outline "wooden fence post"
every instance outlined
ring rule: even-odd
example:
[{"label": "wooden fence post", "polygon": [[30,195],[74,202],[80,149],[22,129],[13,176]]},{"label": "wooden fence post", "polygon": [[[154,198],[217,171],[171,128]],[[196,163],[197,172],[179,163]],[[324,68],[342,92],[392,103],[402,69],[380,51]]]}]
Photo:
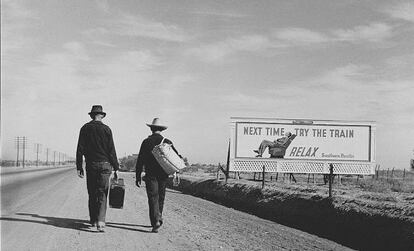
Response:
[{"label": "wooden fence post", "polygon": [[230,168],[230,148],[231,142],[229,138],[228,150],[227,157],[226,165],[226,169],[224,173],[225,173],[225,184],[227,184],[229,176]]},{"label": "wooden fence post", "polygon": [[263,165],[262,180],[262,190],[264,188],[265,182],[265,166]]},{"label": "wooden fence post", "polygon": [[376,179],[378,180],[379,179],[380,169],[380,165],[378,165],[377,171],[377,175]]},{"label": "wooden fence post", "polygon": [[333,197],[332,196],[332,189],[333,173],[333,164],[330,164],[329,169],[329,198]]},{"label": "wooden fence post", "polygon": [[387,176],[386,180],[388,183],[389,171],[389,167],[387,170]]}]

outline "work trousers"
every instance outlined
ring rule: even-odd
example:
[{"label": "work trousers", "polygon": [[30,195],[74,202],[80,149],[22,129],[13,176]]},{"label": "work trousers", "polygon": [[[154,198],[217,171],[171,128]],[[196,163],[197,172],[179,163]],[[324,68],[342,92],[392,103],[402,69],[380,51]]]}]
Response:
[{"label": "work trousers", "polygon": [[145,177],[146,189],[148,200],[150,221],[152,226],[155,226],[157,222],[163,221],[162,215],[166,190],[166,187],[168,178]]},{"label": "work trousers", "polygon": [[109,185],[109,179],[112,170],[112,166],[107,162],[92,162],[86,164],[87,188],[89,196],[89,209],[90,221],[91,223],[98,222],[105,222],[106,211],[107,207],[107,200]]},{"label": "work trousers", "polygon": [[269,148],[277,146],[277,145],[274,141],[264,140],[263,140],[260,145],[258,150],[258,154],[261,155],[265,152],[266,148],[269,147]]}]

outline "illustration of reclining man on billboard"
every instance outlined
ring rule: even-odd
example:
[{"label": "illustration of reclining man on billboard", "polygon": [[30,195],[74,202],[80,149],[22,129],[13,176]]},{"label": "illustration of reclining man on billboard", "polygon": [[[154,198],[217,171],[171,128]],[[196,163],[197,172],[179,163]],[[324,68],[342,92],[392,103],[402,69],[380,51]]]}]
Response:
[{"label": "illustration of reclining man on billboard", "polygon": [[287,149],[296,136],[297,135],[290,133],[292,132],[286,132],[285,137],[277,138],[277,139],[273,141],[267,140],[266,139],[261,142],[259,148],[256,150],[252,150],[256,153],[257,153],[256,157],[262,157],[264,152],[265,152],[266,148],[268,148],[268,152],[270,156],[270,158],[284,158]]},{"label": "illustration of reclining man on billboard", "polygon": [[364,122],[322,121],[315,121],[309,124],[296,124],[289,120],[267,120],[233,119],[234,126],[232,130],[232,158],[237,159],[265,159],[278,158],[300,160],[312,160],[355,161],[373,162],[373,143],[372,124]]}]

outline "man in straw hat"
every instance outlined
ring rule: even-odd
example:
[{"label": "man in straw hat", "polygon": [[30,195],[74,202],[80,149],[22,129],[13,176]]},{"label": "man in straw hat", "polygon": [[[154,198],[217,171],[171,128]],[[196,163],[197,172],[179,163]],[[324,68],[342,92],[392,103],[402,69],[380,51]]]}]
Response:
[{"label": "man in straw hat", "polygon": [[[149,215],[152,228],[152,232],[157,233],[163,222],[162,214],[163,210],[167,180],[168,176],[164,171],[155,158],[152,153],[153,148],[157,145],[160,144],[164,137],[160,133],[168,127],[161,123],[159,118],[155,118],[151,124],[147,124],[152,132],[152,134],[142,142],[136,165],[136,186],[141,187],[141,174],[143,171],[143,167],[145,166],[145,179],[149,208]],[[165,138],[164,142],[172,145],[171,141]],[[177,150],[172,146],[173,150],[178,154]]]},{"label": "man in straw hat", "polygon": [[85,156],[86,168],[87,188],[89,196],[89,207],[90,223],[92,227],[97,227],[98,232],[104,232],[106,211],[107,207],[107,198],[109,186],[109,179],[113,167],[115,179],[117,176],[117,172],[119,165],[114,145],[111,129],[101,121],[106,115],[101,105],[94,105],[89,114],[92,119],[81,128],[78,143],[76,157],[76,164],[79,177],[84,178],[84,171],[82,166],[83,162],[83,156]]}]

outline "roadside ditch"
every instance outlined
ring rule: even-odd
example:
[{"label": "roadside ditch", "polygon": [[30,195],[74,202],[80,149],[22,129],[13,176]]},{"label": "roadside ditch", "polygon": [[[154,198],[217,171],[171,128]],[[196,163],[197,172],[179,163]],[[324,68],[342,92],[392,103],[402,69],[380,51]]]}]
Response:
[{"label": "roadside ditch", "polygon": [[335,241],[351,248],[363,250],[414,250],[414,206],[402,207],[386,201],[371,202],[367,200],[343,196],[334,196],[330,199],[325,195],[312,192],[308,193],[306,189],[298,190],[279,189],[274,187],[269,187],[262,190],[259,184],[240,183],[236,180],[231,180],[226,184],[222,181],[183,175],[179,186],[173,186],[172,182],[168,183],[169,188],[199,197],[239,210],[250,213],[269,220]]}]

